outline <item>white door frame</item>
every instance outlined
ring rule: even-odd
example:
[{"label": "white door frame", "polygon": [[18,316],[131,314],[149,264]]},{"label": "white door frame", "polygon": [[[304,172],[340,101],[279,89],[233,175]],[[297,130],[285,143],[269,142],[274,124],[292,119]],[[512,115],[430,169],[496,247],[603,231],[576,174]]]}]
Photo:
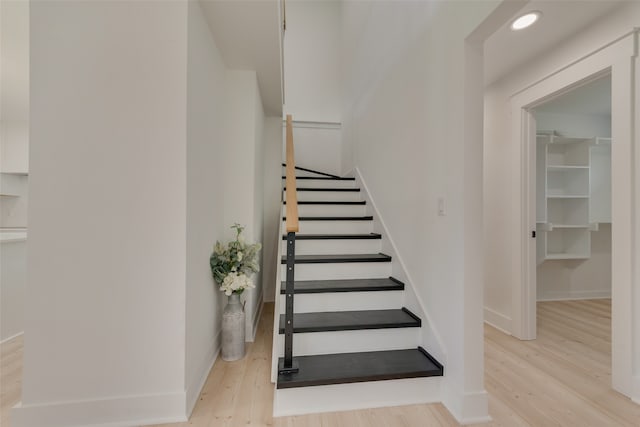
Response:
[{"label": "white door frame", "polygon": [[637,164],[640,171],[640,151],[633,148],[638,141],[634,127],[638,106],[633,81],[640,83],[640,73],[636,64],[638,30],[634,30],[561,69],[522,89],[511,97],[512,140],[516,145],[511,163],[521,168],[512,186],[512,208],[514,224],[512,248],[516,254],[512,271],[512,334],[521,339],[536,339],[536,252],[535,241],[530,234],[536,225],[535,174],[536,140],[531,128],[535,124],[530,111],[534,107],[603,75],[611,72],[612,80],[612,310],[612,381],[613,388],[628,396],[640,399],[640,380],[634,376],[634,353],[640,355],[640,319],[634,319],[634,306],[640,309],[640,287],[636,283],[636,268],[640,268],[640,251],[634,250],[640,243],[640,183],[634,173]]}]

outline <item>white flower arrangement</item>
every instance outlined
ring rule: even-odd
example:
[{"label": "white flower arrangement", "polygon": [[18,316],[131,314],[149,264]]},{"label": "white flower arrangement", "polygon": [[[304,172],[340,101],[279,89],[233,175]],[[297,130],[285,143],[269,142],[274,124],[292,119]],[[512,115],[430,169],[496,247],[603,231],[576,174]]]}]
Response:
[{"label": "white flower arrangement", "polygon": [[257,255],[261,248],[261,244],[248,244],[242,239],[241,234],[244,228],[238,224],[234,224],[231,228],[236,230],[236,240],[229,242],[226,246],[217,241],[210,259],[210,265],[214,279],[220,286],[220,290],[224,292],[228,296],[234,293],[240,294],[246,289],[255,287],[250,278],[250,275],[259,271],[259,265],[257,261]]},{"label": "white flower arrangement", "polygon": [[244,289],[251,288],[255,288],[255,286],[247,275],[242,273],[232,272],[225,277],[221,286],[220,285],[220,290],[224,292],[228,296],[235,292],[240,294]]}]

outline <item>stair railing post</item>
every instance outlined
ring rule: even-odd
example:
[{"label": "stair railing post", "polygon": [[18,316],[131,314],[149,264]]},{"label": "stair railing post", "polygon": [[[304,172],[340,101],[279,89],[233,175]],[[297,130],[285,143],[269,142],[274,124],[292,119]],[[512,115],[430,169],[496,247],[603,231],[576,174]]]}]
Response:
[{"label": "stair railing post", "polygon": [[293,322],[294,300],[294,283],[295,261],[295,232],[289,232],[287,235],[287,252],[286,275],[285,300],[285,344],[283,365],[279,370],[280,373],[293,373],[299,370],[293,360],[293,332],[294,326]]}]

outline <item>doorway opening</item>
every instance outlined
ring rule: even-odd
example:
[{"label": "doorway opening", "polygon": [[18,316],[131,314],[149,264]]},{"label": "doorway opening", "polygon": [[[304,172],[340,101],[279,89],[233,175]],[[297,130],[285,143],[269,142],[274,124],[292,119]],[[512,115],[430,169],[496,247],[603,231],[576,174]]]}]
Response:
[{"label": "doorway opening", "polygon": [[607,74],[530,109],[534,119],[536,136],[535,178],[536,190],[536,269],[532,272],[535,276],[537,301],[579,300],[604,298],[611,299],[611,144],[611,75]]},{"label": "doorway opening", "polygon": [[[611,73],[588,80],[582,85],[533,107],[528,112],[535,129],[535,155],[531,169],[535,175],[536,247],[536,267],[531,271],[535,285],[536,307],[533,313],[536,319],[537,345],[542,348],[558,346],[558,354],[570,354],[571,363],[586,366],[604,378],[610,374],[611,364],[612,267],[611,150],[612,146]],[[565,363],[560,355],[558,364]]]}]

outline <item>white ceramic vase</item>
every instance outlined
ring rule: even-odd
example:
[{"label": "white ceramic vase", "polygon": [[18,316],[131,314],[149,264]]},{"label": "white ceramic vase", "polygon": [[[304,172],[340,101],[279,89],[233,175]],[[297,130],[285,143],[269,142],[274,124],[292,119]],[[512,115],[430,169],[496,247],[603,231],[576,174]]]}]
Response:
[{"label": "white ceramic vase", "polygon": [[222,343],[221,356],[224,361],[235,361],[243,358],[245,354],[245,314],[243,305],[241,303],[239,294],[233,293],[228,298],[228,302],[223,311],[222,332]]}]

